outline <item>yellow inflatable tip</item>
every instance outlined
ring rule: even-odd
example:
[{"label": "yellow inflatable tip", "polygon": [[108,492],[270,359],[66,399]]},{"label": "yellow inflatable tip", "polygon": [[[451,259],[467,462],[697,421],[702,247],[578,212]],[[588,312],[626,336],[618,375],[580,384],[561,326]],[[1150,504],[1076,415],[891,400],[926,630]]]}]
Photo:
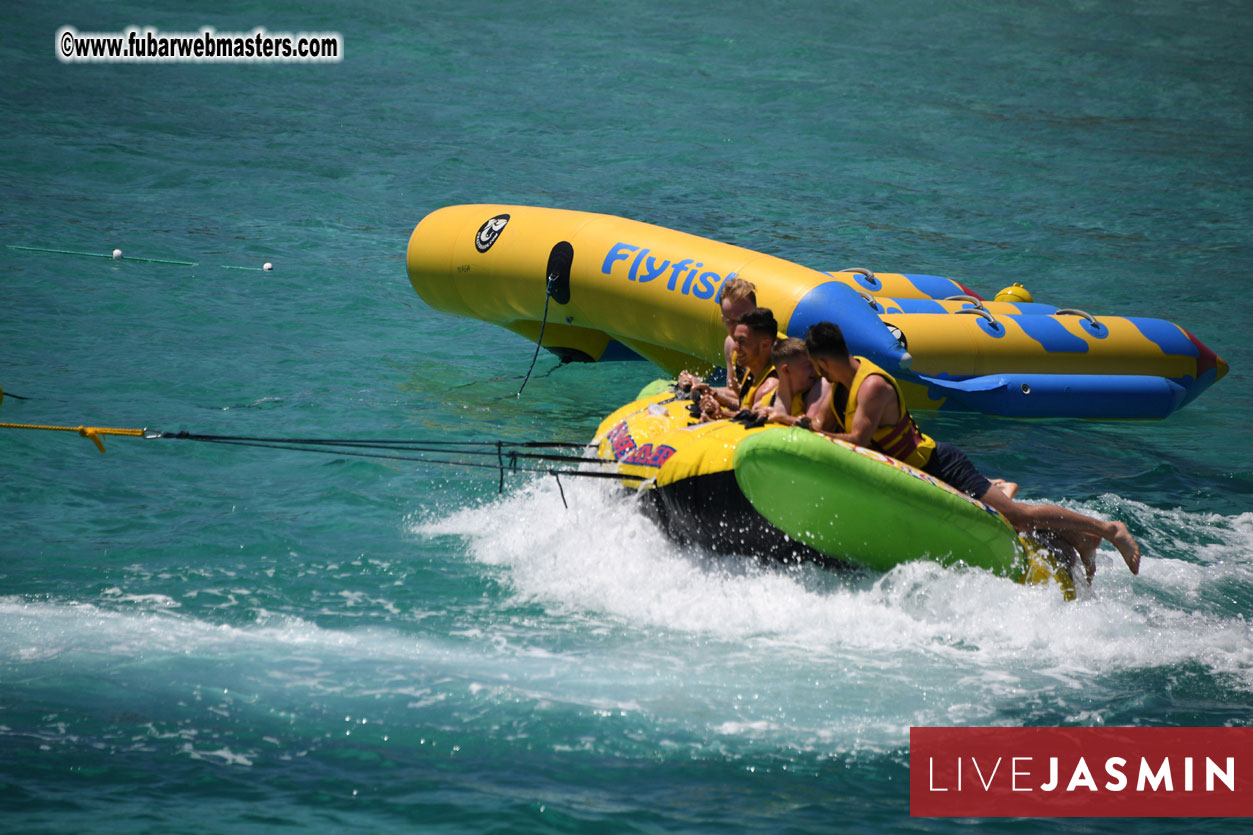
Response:
[{"label": "yellow inflatable tip", "polygon": [[1032,294],[1024,287],[1019,283],[1015,283],[1000,290],[994,298],[994,301],[1000,302],[1029,303],[1033,301]]}]

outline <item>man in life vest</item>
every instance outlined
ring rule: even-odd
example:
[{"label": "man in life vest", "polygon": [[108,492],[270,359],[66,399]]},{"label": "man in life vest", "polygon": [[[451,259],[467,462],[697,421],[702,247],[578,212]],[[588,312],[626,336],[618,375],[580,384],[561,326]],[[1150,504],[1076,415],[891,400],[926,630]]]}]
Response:
[{"label": "man in life vest", "polygon": [[[739,394],[738,383],[743,373],[742,363],[738,360],[733,332],[739,318],[757,306],[754,284],[737,277],[724,282],[718,293],[718,302],[721,314],[721,318],[727,333],[723,347],[727,384],[725,388],[738,399]],[[681,390],[692,390],[695,386],[698,392],[712,388],[684,369],[678,376],[678,385]]]},{"label": "man in life vest", "polygon": [[738,381],[738,396],[725,389],[710,389],[701,394],[702,421],[719,419],[736,413],[742,409],[752,410],[762,404],[774,391],[778,384],[778,374],[772,362],[772,355],[778,331],[777,321],[769,308],[754,308],[740,317],[732,332],[736,347],[736,355],[743,366],[743,372]]},{"label": "man in life vest", "polygon": [[820,421],[824,394],[829,384],[819,376],[808,354],[803,340],[789,337],[778,341],[772,354],[772,361],[778,375],[779,382],[770,403],[760,405],[754,410],[756,415],[771,423],[781,424],[786,426],[797,425],[807,428]]},{"label": "man in life vest", "polygon": [[822,321],[810,328],[804,342],[816,368],[832,386],[822,410],[823,423],[818,427],[833,437],[878,451],[914,466],[983,502],[999,512],[1018,530],[1042,529],[1056,532],[1080,552],[1090,579],[1095,570],[1094,550],[1101,537],[1116,547],[1133,574],[1138,574],[1140,554],[1138,545],[1123,522],[1106,522],[1059,506],[1026,504],[1013,500],[977,471],[962,451],[943,442],[938,443],[920,431],[908,411],[896,379],[867,359],[850,355],[838,325]]}]

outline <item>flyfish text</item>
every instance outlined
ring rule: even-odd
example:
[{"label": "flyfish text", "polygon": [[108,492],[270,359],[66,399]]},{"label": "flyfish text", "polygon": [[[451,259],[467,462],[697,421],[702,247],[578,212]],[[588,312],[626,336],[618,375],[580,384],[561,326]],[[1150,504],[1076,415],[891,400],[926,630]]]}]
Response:
[{"label": "flyfish text", "polygon": [[602,272],[607,275],[611,274],[617,262],[622,261],[626,269],[626,279],[643,284],[660,279],[665,279],[667,290],[702,299],[712,299],[722,282],[735,276],[735,272],[725,275],[704,269],[704,264],[689,258],[674,260],[656,255],[648,248],[619,241],[610,248],[602,265]]}]

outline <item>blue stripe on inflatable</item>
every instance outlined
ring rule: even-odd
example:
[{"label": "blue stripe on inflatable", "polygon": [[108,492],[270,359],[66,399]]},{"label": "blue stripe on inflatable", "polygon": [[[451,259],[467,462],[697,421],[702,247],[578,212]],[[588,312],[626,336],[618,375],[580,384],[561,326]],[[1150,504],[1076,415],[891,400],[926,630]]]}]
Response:
[{"label": "blue stripe on inflatable", "polygon": [[1158,319],[1126,317],[1146,338],[1158,345],[1164,354],[1197,357],[1199,352],[1196,346],[1187,337],[1179,327],[1167,321]]},{"label": "blue stripe on inflatable", "polygon": [[1010,314],[1005,317],[1017,323],[1028,336],[1040,344],[1048,353],[1087,353],[1090,347],[1086,341],[1070,332],[1057,319],[1046,316]]},{"label": "blue stripe on inflatable", "polygon": [[927,386],[929,396],[934,399],[947,398],[942,409],[973,409],[997,416],[1029,418],[1162,419],[1184,403],[1188,391],[1182,386],[1164,377],[1129,375],[996,374],[962,380],[946,380],[918,375],[908,375]]},{"label": "blue stripe on inflatable", "polygon": [[943,299],[955,295],[962,295],[966,293],[959,284],[950,279],[938,276],[918,274],[903,274],[919,291],[935,299]]},{"label": "blue stripe on inflatable", "polygon": [[1020,314],[1043,315],[1050,315],[1055,314],[1058,309],[1056,306],[1040,303],[1034,303],[1018,302],[1017,305]]},{"label": "blue stripe on inflatable", "polygon": [[892,299],[890,303],[889,312],[912,313],[943,314],[948,312],[938,301],[926,299]]},{"label": "blue stripe on inflatable", "polygon": [[1189,377],[1171,378],[1173,382],[1182,386],[1186,391],[1185,397],[1181,403],[1181,407],[1187,405],[1217,380],[1217,369],[1211,367],[1196,378]]},{"label": "blue stripe on inflatable", "polygon": [[[886,298],[879,299],[885,307],[886,312],[893,313],[947,313],[948,311],[939,301],[928,299],[908,299]],[[1018,313],[1013,315],[1027,314],[1034,315],[1050,315],[1055,314],[1058,308],[1054,306],[1040,303],[1017,303]],[[968,308],[974,306],[968,303],[962,306]]]},{"label": "blue stripe on inflatable", "polygon": [[851,287],[839,281],[832,281],[815,286],[798,302],[789,319],[787,335],[803,339],[810,326],[822,321],[832,321],[840,327],[851,352],[865,356],[890,371],[900,370],[904,350],[867,302]]}]

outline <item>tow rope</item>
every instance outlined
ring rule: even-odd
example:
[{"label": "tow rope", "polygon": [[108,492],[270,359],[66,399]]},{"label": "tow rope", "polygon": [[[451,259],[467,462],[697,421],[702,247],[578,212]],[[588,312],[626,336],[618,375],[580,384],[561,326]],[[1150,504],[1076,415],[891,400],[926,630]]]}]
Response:
[{"label": "tow rope", "polygon": [[587,450],[592,444],[549,441],[479,441],[305,438],[197,434],[185,431],[171,433],[138,428],[126,428],[0,423],[0,428],[73,432],[92,441],[102,454],[106,452],[102,438],[106,436],[140,437],[149,440],[180,440],[355,457],[409,461],[417,463],[491,469],[499,471],[498,494],[503,492],[506,473],[536,473],[550,475],[556,479],[563,503],[568,508],[559,476],[628,480],[643,480],[616,472],[568,467],[542,466],[548,463],[577,465],[581,466],[616,463],[587,458],[581,455],[542,450]]}]

